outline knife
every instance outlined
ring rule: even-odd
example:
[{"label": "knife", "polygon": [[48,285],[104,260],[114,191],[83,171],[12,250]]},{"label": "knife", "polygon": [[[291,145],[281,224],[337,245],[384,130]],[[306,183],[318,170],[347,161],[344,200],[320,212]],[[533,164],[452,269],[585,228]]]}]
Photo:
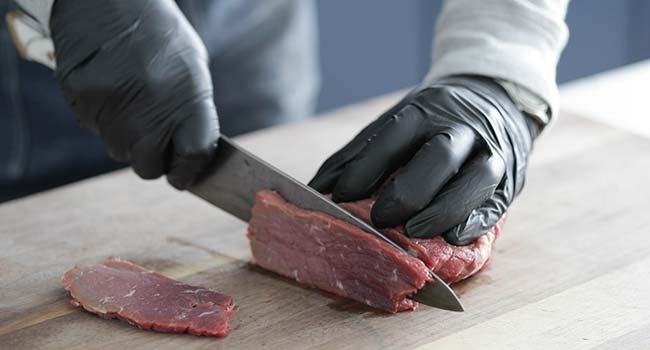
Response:
[{"label": "knife", "polygon": [[[400,246],[365,222],[354,216],[320,193],[296,180],[242,148],[225,136],[221,136],[218,142],[218,149],[212,164],[196,184],[190,187],[189,191],[210,203],[247,222],[251,219],[251,210],[255,203],[255,196],[258,191],[268,189],[278,192],[286,201],[306,210],[321,212],[353,225],[381,239],[395,248],[417,258],[417,252],[408,252]],[[452,311],[464,311],[462,304],[451,288],[439,277],[432,270],[428,270],[433,280],[409,298],[426,305]]]}]

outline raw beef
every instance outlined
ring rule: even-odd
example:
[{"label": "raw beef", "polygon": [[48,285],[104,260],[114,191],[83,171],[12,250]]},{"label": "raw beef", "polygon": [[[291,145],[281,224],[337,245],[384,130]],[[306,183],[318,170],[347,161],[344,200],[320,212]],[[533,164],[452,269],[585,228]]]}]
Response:
[{"label": "raw beef", "polygon": [[213,290],[189,285],[174,280],[154,271],[150,271],[128,261],[112,259],[101,264],[80,267],[76,266],[65,273],[62,279],[65,289],[71,293],[73,305],[81,307],[104,318],[118,318],[143,329],[174,333],[185,333],[221,337],[226,336],[229,331],[229,319],[235,314],[233,298]]},{"label": "raw beef", "polygon": [[[486,266],[489,261],[493,244],[500,233],[505,217],[490,230],[470,244],[465,246],[457,246],[447,243],[442,237],[438,236],[431,239],[409,239],[403,232],[403,227],[393,228],[382,230],[384,234],[409,251],[416,251],[418,255],[425,263],[431,269],[440,277],[449,284],[457,282],[474,274]],[[370,211],[376,199],[372,198],[350,203],[340,203],[344,208],[354,215],[370,224]]]},{"label": "raw beef", "polygon": [[[427,267],[432,269],[448,283],[456,282],[477,272],[488,263],[492,245],[500,231],[500,224],[468,246],[454,246],[447,243],[440,236],[433,239],[410,239],[402,234],[402,228],[392,228],[381,231],[406,249],[417,250],[421,260],[400,252],[381,240],[347,223],[322,213],[304,210],[288,203],[275,192],[266,190],[258,192],[249,225],[248,232],[254,263],[264,268],[293,279],[301,283],[361,302],[375,308],[395,312],[414,309],[418,303],[406,298],[423,286],[428,280]],[[355,215],[369,222],[370,209],[375,199],[342,204]]]},{"label": "raw beef", "polygon": [[405,297],[420,289],[429,278],[426,268],[423,262],[394,248],[377,238],[349,224],[331,217],[322,213],[303,210],[284,201],[277,193],[270,191],[260,191],[257,196],[248,233],[255,263],[267,269],[291,278],[301,283],[362,302],[370,306],[394,312],[414,308],[416,303]]}]

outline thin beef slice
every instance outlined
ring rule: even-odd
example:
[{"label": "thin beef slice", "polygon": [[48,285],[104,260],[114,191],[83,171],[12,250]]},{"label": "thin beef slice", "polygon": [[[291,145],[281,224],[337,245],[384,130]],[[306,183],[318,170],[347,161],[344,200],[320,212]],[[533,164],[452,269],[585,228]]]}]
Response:
[{"label": "thin beef slice", "polygon": [[72,304],[105,318],[118,318],[142,329],[164,332],[224,337],[229,333],[229,319],[235,314],[233,298],[213,290],[189,285],[172,279],[157,272],[147,270],[131,262],[114,259],[110,259],[101,264],[80,267],[76,266],[64,274],[62,281],[65,289],[69,291],[73,299]]},{"label": "thin beef slice", "polygon": [[[354,226],[325,214],[301,209],[287,202],[279,195],[272,191],[266,190],[258,192],[248,231],[254,264],[312,287],[318,288],[386,311],[393,312],[416,309],[417,303],[406,298],[423,287],[429,278],[426,269],[430,268],[448,283],[453,283],[468,277],[483,268],[488,263],[492,246],[500,230],[498,225],[468,246],[454,246],[447,243],[440,237],[429,239],[410,239],[403,234],[403,228],[392,228],[381,231],[408,250],[418,251],[421,260],[401,252],[374,236]],[[368,222],[374,198],[343,204],[351,213]]]}]

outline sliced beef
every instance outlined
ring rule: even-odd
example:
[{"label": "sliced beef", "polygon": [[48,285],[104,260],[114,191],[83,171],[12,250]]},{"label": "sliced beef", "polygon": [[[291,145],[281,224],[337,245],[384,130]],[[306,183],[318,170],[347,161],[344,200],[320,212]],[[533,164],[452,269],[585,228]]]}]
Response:
[{"label": "sliced beef", "polygon": [[[410,239],[403,234],[403,228],[381,230],[405,248],[417,251],[421,260],[401,252],[379,239],[345,222],[322,213],[304,210],[288,203],[277,193],[267,190],[258,192],[249,225],[248,232],[254,263],[264,268],[295,280],[301,283],[361,302],[375,308],[395,312],[414,309],[418,303],[406,298],[424,286],[428,278],[426,267],[431,268],[449,283],[457,282],[477,272],[487,264],[493,243],[499,232],[499,225],[468,246],[452,246],[439,237],[432,239]],[[353,214],[368,222],[374,198],[351,203],[342,204]]]},{"label": "sliced beef", "polygon": [[318,212],[306,211],[288,203],[273,191],[261,191],[257,195],[248,234],[255,263],[264,268],[293,279],[301,283],[361,302],[373,307],[393,312],[414,309],[417,304],[406,297],[421,288],[429,278],[426,268],[423,262],[395,249],[379,239],[347,223]]},{"label": "sliced beef", "polygon": [[[486,266],[489,261],[493,244],[500,233],[504,218],[488,232],[467,246],[457,246],[449,244],[440,236],[430,239],[410,239],[404,233],[403,227],[399,227],[382,230],[384,234],[406,249],[416,251],[425,264],[447,283],[455,283],[476,273]],[[372,198],[350,203],[340,203],[344,208],[354,215],[370,224],[370,212],[376,198]]]},{"label": "sliced beef", "polygon": [[185,284],[127,261],[111,259],[101,264],[81,267],[77,266],[66,272],[62,279],[65,289],[69,291],[73,299],[72,304],[105,318],[118,318],[143,329],[174,333],[185,333],[221,337],[226,336],[229,331],[229,319],[235,314],[233,298],[213,290]]}]

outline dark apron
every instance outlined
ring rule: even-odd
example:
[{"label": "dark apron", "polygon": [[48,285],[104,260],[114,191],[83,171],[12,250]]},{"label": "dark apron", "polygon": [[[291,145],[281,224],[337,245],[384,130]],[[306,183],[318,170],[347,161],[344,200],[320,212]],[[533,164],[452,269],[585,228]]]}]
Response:
[{"label": "dark apron", "polygon": [[111,160],[107,155],[99,139],[86,130],[79,127],[76,119],[66,105],[61,92],[53,76],[53,72],[41,65],[23,60],[18,56],[3,18],[12,1],[1,1],[0,6],[0,13],[3,19],[0,24],[0,201],[4,201],[109,171],[123,166]]}]

